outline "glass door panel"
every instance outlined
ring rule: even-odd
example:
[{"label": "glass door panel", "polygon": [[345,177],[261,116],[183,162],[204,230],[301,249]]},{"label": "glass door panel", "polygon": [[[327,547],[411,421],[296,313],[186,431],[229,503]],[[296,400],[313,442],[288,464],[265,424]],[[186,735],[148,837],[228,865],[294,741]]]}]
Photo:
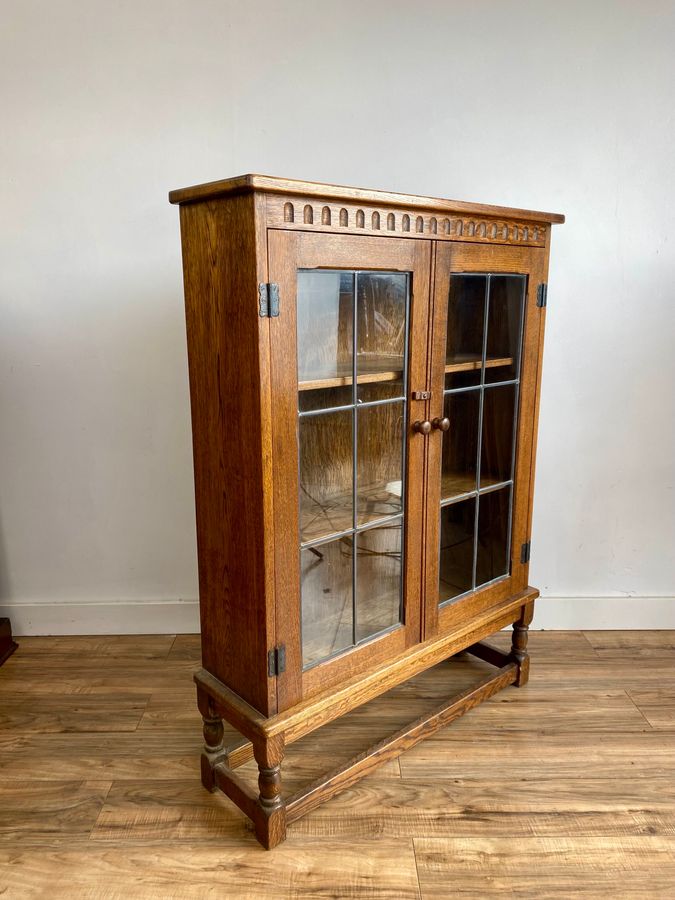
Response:
[{"label": "glass door panel", "polygon": [[402,623],[403,543],[407,377],[410,275],[397,272],[298,270],[297,280],[298,407],[300,548],[303,667],[309,667]]},{"label": "glass door panel", "polygon": [[441,466],[441,492],[438,603],[443,605],[509,574],[509,553],[512,513],[515,443],[524,308],[527,280],[526,275],[506,275],[487,273],[452,273],[449,287],[443,411],[451,425],[442,437]]}]

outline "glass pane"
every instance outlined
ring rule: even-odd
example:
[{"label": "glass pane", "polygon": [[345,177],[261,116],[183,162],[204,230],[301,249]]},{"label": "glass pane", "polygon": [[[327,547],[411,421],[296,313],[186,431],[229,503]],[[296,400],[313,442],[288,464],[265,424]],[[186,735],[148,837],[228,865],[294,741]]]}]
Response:
[{"label": "glass pane", "polygon": [[356,360],[358,391],[357,397],[360,402],[403,396],[405,392],[404,382],[405,366],[408,280],[406,275],[401,273],[376,273],[360,272],[357,276],[357,356]]},{"label": "glass pane", "polygon": [[[352,384],[353,374],[353,274],[327,271],[299,271],[297,286],[297,331],[298,377],[300,397],[300,408],[317,408],[305,405],[312,400],[303,396],[308,392],[312,392],[320,388],[334,388]],[[343,403],[352,403],[352,392],[349,390],[335,395]],[[328,391],[324,397],[332,405],[338,405]]]},{"label": "glass pane", "polygon": [[450,281],[448,312],[445,376],[445,386],[448,389],[480,384],[483,351],[484,329],[487,276],[452,274]]},{"label": "glass pane", "polygon": [[300,538],[302,542],[309,542],[353,527],[353,499],[352,462],[353,458],[352,409],[307,416],[299,418],[300,484]]},{"label": "glass pane", "polygon": [[304,549],[300,552],[301,579],[303,665],[307,666],[352,645],[353,637],[352,570],[353,566],[352,537],[346,536],[335,541]]},{"label": "glass pane", "polygon": [[402,510],[403,480],[402,464],[403,460],[403,427],[404,405],[401,401],[357,409],[357,524],[362,525],[384,517],[399,514]]},{"label": "glass pane", "polygon": [[489,383],[515,379],[518,373],[522,326],[522,319],[525,291],[525,276],[511,276],[491,275],[490,280],[485,381]]},{"label": "glass pane", "polygon": [[451,394],[446,394],[444,400],[444,416],[450,419],[450,430],[443,434],[442,451],[442,475],[441,498],[445,499],[476,490],[476,480],[480,401],[480,389]]},{"label": "glass pane", "polygon": [[402,556],[401,550],[402,538],[402,523],[399,521],[358,533],[356,537],[356,640],[363,640],[400,622],[401,616]]},{"label": "glass pane", "polygon": [[[401,541],[404,486],[406,373],[408,345],[409,273],[357,272],[302,270],[298,272],[297,316],[301,565],[302,569],[304,665],[308,665],[400,623],[401,589]],[[360,615],[358,629],[352,628],[352,586],[352,580],[357,587]],[[394,517],[397,521],[363,532],[359,528]],[[344,552],[355,543],[360,562]],[[339,534],[348,539],[346,546],[333,539]],[[335,572],[347,559],[348,566],[344,573]]]},{"label": "glass pane", "polygon": [[471,498],[441,508],[440,566],[439,575],[439,603],[460,595],[472,589],[473,585],[473,558],[476,498]]},{"label": "glass pane", "polygon": [[508,536],[511,488],[507,487],[480,495],[479,502],[477,562],[476,567],[476,587],[507,574],[509,569],[507,540]]},{"label": "glass pane", "polygon": [[516,386],[512,384],[484,389],[480,484],[481,488],[512,479]]}]

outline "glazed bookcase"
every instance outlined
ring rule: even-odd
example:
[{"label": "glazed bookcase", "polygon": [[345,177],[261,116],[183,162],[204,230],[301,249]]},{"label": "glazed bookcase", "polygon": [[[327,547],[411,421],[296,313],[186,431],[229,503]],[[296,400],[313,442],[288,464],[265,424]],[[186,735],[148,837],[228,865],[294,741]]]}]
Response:
[{"label": "glazed bookcase", "polygon": [[[249,175],[172,192],[169,199],[180,206],[193,434],[203,667],[196,675],[198,702],[204,721],[203,785],[222,790],[251,818],[260,842],[269,849],[284,839],[287,824],[502,688],[527,683],[527,631],[538,592],[528,584],[533,481],[551,224],[565,220],[559,215]],[[496,666],[495,674],[291,796],[283,795],[281,774],[285,746],[463,649]],[[513,650],[503,654],[483,639],[513,624]],[[235,769],[254,756],[259,767],[258,789],[254,791]],[[223,718],[243,735],[235,746],[224,746]]]}]

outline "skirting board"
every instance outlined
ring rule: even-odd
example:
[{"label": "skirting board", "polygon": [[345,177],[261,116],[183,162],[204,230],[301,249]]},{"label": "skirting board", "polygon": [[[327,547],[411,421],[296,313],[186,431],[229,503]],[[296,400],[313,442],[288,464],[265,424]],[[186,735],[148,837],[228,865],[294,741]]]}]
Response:
[{"label": "skirting board", "polygon": [[[200,632],[197,600],[139,600],[135,601],[63,603],[18,603],[0,606],[0,616],[9,616],[14,635],[119,634],[167,634]],[[566,630],[675,629],[675,597],[542,597],[536,603],[532,630]]]}]

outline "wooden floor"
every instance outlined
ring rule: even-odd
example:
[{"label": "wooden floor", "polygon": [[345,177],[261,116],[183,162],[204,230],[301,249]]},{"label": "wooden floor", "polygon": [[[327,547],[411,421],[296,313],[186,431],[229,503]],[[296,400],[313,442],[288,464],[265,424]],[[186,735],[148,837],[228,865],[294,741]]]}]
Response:
[{"label": "wooden floor", "polygon": [[[259,847],[241,814],[223,796],[206,794],[199,781],[200,724],[190,676],[200,657],[197,636],[21,638],[19,651],[0,669],[0,898],[116,898],[361,897],[424,898],[458,896],[652,898],[675,898],[675,632],[535,632],[531,634],[532,674],[526,689],[509,688],[293,826],[285,843],[270,853]],[[482,662],[463,656],[442,665],[291,747],[284,766],[291,787],[375,741],[475,679],[486,668]]]}]

